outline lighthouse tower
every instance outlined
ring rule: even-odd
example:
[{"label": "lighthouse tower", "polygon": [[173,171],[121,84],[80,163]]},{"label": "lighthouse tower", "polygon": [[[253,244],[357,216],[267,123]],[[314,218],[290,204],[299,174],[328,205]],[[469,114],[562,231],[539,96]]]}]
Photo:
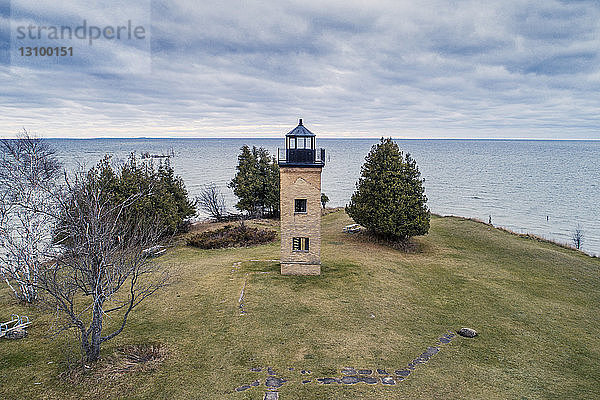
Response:
[{"label": "lighthouse tower", "polygon": [[320,252],[321,248],[321,174],[325,158],[325,149],[316,149],[315,134],[308,130],[300,118],[298,126],[285,135],[285,149],[278,149],[278,162],[280,169],[280,202],[281,224],[281,273],[285,275],[319,275],[321,270]]}]

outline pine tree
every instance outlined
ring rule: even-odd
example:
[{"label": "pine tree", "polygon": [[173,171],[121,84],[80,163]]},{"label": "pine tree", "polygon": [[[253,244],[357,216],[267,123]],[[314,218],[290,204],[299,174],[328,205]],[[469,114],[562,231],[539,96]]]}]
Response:
[{"label": "pine tree", "polygon": [[361,177],[357,184],[357,188],[345,210],[349,216],[375,234],[392,239],[405,240],[413,236],[427,234],[430,226],[430,213],[426,205],[427,199],[424,192],[423,181],[415,161],[408,153],[404,156],[397,144],[390,139],[383,139],[372,147],[361,169]]},{"label": "pine tree", "polygon": [[239,200],[236,206],[239,210],[246,211],[253,216],[278,216],[279,212],[279,167],[266,149],[253,147],[251,151],[248,146],[244,145],[241,149],[238,159],[237,173],[229,184],[230,187]]}]

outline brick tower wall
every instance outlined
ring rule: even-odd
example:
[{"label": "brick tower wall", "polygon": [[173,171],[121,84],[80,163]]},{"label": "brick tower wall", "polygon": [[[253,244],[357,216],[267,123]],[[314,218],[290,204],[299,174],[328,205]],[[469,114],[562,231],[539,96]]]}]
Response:
[{"label": "brick tower wall", "polygon": [[[288,275],[320,275],[321,225],[321,174],[322,168],[308,168],[288,167],[280,166],[280,200],[281,222],[281,273]],[[294,237],[309,237],[309,248],[308,252],[292,250],[292,241]],[[307,199],[307,213],[295,213],[295,199]]]}]

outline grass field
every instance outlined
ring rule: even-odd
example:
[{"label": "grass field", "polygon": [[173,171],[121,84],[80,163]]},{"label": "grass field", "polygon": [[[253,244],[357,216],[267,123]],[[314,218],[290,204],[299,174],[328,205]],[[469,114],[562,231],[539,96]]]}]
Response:
[{"label": "grass field", "polygon": [[[173,273],[174,284],[139,307],[122,334],[103,346],[103,360],[86,375],[69,380],[59,376],[65,369],[66,341],[47,338],[51,319],[35,309],[17,304],[4,286],[0,290],[0,319],[7,320],[11,313],[29,314],[35,319],[25,340],[0,340],[0,399],[133,398],[166,399],[263,399],[267,366],[289,380],[278,389],[280,399],[399,399],[410,398],[527,399],[600,399],[600,260],[548,243],[520,237],[477,222],[453,217],[433,217],[429,235],[417,239],[421,251],[408,254],[340,231],[350,220],[342,211],[323,216],[322,276],[315,277],[279,276],[277,263],[270,260],[279,258],[279,242],[251,248],[200,250],[180,245],[158,260]],[[475,328],[481,335],[473,339],[455,337],[424,365],[418,365],[408,378],[393,385],[316,384],[316,377],[341,377],[341,368],[385,369],[392,374],[437,342],[441,335],[464,326]],[[160,343],[167,353],[165,359],[146,368],[133,368],[126,372],[109,368],[113,354],[124,344]],[[234,389],[259,379],[260,385],[239,393]],[[243,316],[237,303],[245,283]],[[300,370],[310,370],[312,374],[302,375]],[[253,373],[252,366],[264,369]]]}]

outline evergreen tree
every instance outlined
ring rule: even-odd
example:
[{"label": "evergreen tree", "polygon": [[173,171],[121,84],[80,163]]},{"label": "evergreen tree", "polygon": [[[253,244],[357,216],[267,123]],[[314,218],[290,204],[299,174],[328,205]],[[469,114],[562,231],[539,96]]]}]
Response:
[{"label": "evergreen tree", "polygon": [[253,147],[252,150],[245,144],[241,149],[238,159],[237,173],[229,184],[230,187],[239,200],[236,206],[239,210],[246,211],[253,216],[272,216],[274,217],[279,215],[279,167],[266,149]]},{"label": "evergreen tree", "polygon": [[427,199],[424,192],[423,181],[415,161],[408,153],[404,155],[390,138],[382,140],[372,147],[361,169],[361,177],[357,183],[357,187],[345,212],[357,223],[361,224],[374,233],[388,238],[405,240],[413,236],[427,234],[430,224],[430,213],[426,205]]},{"label": "evergreen tree", "polygon": [[[114,166],[109,155],[105,156],[95,167],[83,174],[80,178],[88,184],[101,187],[103,199],[108,204],[123,204],[129,201],[132,203],[123,214],[123,220],[132,219],[160,225],[159,230],[166,235],[184,231],[187,227],[187,219],[196,214],[194,203],[188,198],[188,194],[183,181],[180,177],[175,175],[174,171],[168,160],[163,161],[156,168],[152,162],[139,162],[133,153],[124,164]],[[135,198],[135,202],[130,200]]]}]

